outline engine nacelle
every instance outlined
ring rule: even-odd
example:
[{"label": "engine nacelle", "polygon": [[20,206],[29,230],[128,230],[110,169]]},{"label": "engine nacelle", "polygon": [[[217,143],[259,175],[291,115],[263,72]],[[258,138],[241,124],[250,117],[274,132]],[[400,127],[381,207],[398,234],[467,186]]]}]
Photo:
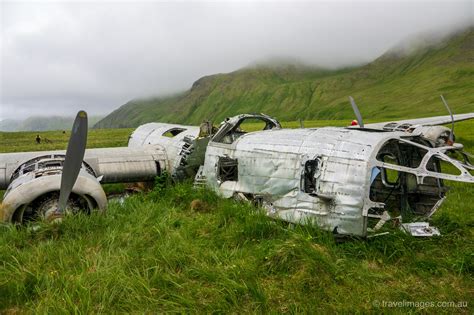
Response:
[{"label": "engine nacelle", "polygon": [[[423,137],[428,140],[436,147],[441,147],[451,145],[454,143],[449,143],[449,138],[452,131],[448,128],[443,126],[426,126],[414,125],[407,123],[402,123],[392,122],[387,124],[383,126],[383,130],[390,131],[400,131],[413,134],[419,134]],[[455,139],[455,135],[453,133],[453,140]]]},{"label": "engine nacelle", "polygon": [[[4,200],[0,209],[0,221],[7,222],[22,223],[30,221],[40,217],[48,218],[48,216],[54,213],[57,208],[61,179],[62,166],[64,159],[64,155],[57,155],[55,156],[46,156],[33,159],[21,165],[14,173],[10,184],[4,196]],[[77,212],[83,211],[89,213],[94,209],[101,211],[105,210],[107,205],[107,198],[100,184],[92,170],[84,163],[69,198],[67,207],[68,211]]]},{"label": "engine nacelle", "polygon": [[[443,126],[421,126],[414,129],[413,133],[419,133],[426,139],[432,142],[435,147],[440,147],[444,146],[453,145],[453,143],[449,143],[449,138],[451,133],[451,129]],[[453,142],[455,138],[455,136],[453,133]]]}]

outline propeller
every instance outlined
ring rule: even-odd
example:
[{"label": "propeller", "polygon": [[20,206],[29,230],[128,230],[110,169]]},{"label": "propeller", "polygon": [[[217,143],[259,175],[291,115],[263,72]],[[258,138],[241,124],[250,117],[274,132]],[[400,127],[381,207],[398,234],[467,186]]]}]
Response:
[{"label": "propeller", "polygon": [[57,213],[60,214],[64,212],[69,196],[76,181],[81,168],[85,152],[87,140],[88,123],[87,114],[85,111],[79,111],[75,119],[72,130],[67,149],[62,171],[60,191]]},{"label": "propeller", "polygon": [[445,99],[443,95],[440,95],[441,99],[449,113],[451,117],[452,124],[451,128],[451,132],[449,136],[450,145],[452,145],[454,142],[454,120],[452,112]]},{"label": "propeller", "polygon": [[357,105],[352,97],[353,96],[349,96],[349,99],[351,103],[352,107],[357,119],[358,125],[361,127],[359,128],[364,128],[364,124],[362,118],[362,117],[359,110]]}]

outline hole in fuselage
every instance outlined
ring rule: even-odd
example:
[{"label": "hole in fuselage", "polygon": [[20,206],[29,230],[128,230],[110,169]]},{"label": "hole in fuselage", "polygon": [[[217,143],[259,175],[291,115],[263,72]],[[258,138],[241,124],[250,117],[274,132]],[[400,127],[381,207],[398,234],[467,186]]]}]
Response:
[{"label": "hole in fuselage", "polygon": [[[405,218],[412,216],[424,215],[429,213],[439,199],[443,197],[446,190],[441,179],[429,177],[425,177],[423,184],[419,184],[415,175],[397,170],[389,169],[390,165],[417,168],[421,163],[423,157],[428,151],[408,143],[395,140],[389,140],[380,150],[377,155],[377,160],[386,163],[388,167],[380,167],[380,172],[374,179],[371,184],[370,191],[370,199],[375,202],[380,202],[385,204],[384,210],[388,211],[391,217],[401,215]],[[427,168],[435,170],[440,170],[440,165],[438,160],[428,161]]]},{"label": "hole in fuselage", "polygon": [[219,157],[218,164],[218,171],[217,176],[218,180],[222,182],[229,181],[237,181],[238,179],[238,163],[236,159],[234,159],[227,157]]}]

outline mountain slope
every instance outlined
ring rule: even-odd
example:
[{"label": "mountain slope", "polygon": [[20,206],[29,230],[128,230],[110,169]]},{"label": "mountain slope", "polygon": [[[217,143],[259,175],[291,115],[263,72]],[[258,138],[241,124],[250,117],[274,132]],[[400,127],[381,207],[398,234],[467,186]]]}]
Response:
[{"label": "mountain slope", "polygon": [[415,51],[408,55],[392,50],[365,66],[337,71],[332,71],[288,65],[279,67],[261,66],[246,68],[227,74],[218,74],[204,77],[196,81],[190,90],[173,96],[143,100],[134,100],[124,105],[100,121],[95,127],[101,128],[118,127],[134,127],[146,122],[154,121],[197,124],[206,119],[220,121],[226,117],[245,112],[263,112],[274,116],[281,120],[314,119],[351,119],[353,115],[348,99],[349,94],[355,97],[364,117],[375,119],[385,119],[404,117],[411,118],[446,114],[445,109],[439,99],[439,94],[444,94],[453,110],[457,113],[473,111],[474,107],[474,30],[471,28],[443,41]]},{"label": "mountain slope", "polygon": [[17,127],[21,122],[22,121],[11,119],[0,120],[0,131],[15,131]]},{"label": "mountain slope", "polygon": [[[60,130],[70,130],[73,124],[74,117],[53,116],[51,117],[34,116],[28,118],[24,120],[4,120],[0,121],[0,131],[37,131]],[[89,126],[93,126],[95,124],[103,118],[102,116],[89,116]]]}]

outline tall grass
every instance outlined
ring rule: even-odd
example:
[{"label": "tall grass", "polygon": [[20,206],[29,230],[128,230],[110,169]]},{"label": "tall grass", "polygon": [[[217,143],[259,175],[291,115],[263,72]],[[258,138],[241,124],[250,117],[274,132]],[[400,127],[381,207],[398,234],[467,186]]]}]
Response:
[{"label": "tall grass", "polygon": [[[61,224],[49,225],[39,223],[25,227],[0,224],[0,313],[113,313],[117,312],[152,313],[174,312],[185,313],[281,313],[377,313],[381,312],[412,313],[457,313],[472,314],[474,300],[474,197],[472,184],[453,183],[445,203],[434,216],[432,224],[440,229],[444,236],[426,239],[413,238],[396,230],[390,234],[366,240],[356,239],[337,240],[330,234],[312,226],[296,226],[269,219],[258,209],[246,204],[220,198],[210,191],[193,189],[190,182],[172,186],[166,181],[160,181],[150,193],[133,195],[121,203],[111,200],[107,214],[78,215],[67,217]],[[442,302],[466,302],[468,307],[379,307],[383,301]],[[458,138],[472,152],[474,139],[473,122],[463,122],[456,125]],[[1,148],[9,151],[15,148],[12,143]]]},{"label": "tall grass", "polygon": [[[2,226],[0,236],[0,309],[7,311],[28,311],[41,313],[74,312],[232,312],[236,313],[273,312],[374,312],[374,300],[401,301],[469,301],[470,308],[454,309],[466,313],[472,311],[474,259],[472,208],[464,209],[465,215],[457,216],[457,196],[434,218],[444,237],[419,240],[396,231],[390,235],[368,240],[350,239],[338,243],[332,235],[311,226],[289,226],[282,222],[272,220],[250,205],[222,199],[208,190],[194,190],[189,182],[169,187],[157,186],[151,193],[131,196],[124,203],[112,202],[106,215],[94,214],[67,217],[62,224],[32,226],[20,228],[10,225]],[[192,200],[199,200],[199,207],[191,208]],[[435,311],[449,313],[454,310],[442,308]]]}]

